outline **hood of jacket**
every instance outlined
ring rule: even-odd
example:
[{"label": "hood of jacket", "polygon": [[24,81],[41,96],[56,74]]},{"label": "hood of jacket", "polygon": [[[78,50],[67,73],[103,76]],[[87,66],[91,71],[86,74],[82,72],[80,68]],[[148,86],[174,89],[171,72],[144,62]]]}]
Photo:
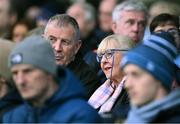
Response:
[{"label": "hood of jacket", "polygon": [[84,99],[86,98],[85,93],[84,87],[82,86],[80,81],[76,78],[72,72],[67,69],[65,69],[62,67],[58,67],[58,80],[59,86],[58,90],[54,93],[54,95],[45,102],[46,106],[48,103],[48,105],[62,102],[63,103],[70,99],[75,99],[79,98],[80,99]]},{"label": "hood of jacket", "polygon": [[[84,87],[82,86],[81,85],[80,81],[76,78],[72,72],[67,69],[64,68],[60,66],[59,65],[58,70],[57,83],[59,84],[59,88],[57,90],[51,97],[46,100],[43,106],[39,108],[39,109],[48,108],[57,104],[63,104],[67,101],[75,99],[85,99],[86,97]],[[38,109],[37,108],[38,107],[33,107],[30,103],[25,101],[26,104],[30,110]]]}]

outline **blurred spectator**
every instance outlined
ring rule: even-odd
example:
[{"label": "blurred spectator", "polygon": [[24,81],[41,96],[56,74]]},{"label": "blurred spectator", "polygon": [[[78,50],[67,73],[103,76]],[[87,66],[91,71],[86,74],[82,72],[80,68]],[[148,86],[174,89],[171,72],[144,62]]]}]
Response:
[{"label": "blurred spectator", "polygon": [[[55,56],[52,48],[49,42],[40,36],[32,36],[27,38],[15,47],[12,51],[9,57],[9,66],[11,70],[13,79],[18,90],[22,97],[26,101],[22,105],[6,113],[3,118],[3,123],[86,123],[101,122],[100,118],[94,109],[89,106],[85,100],[84,92],[79,82],[69,71],[62,69],[57,71],[57,66],[55,60]],[[34,55],[33,51],[37,51]],[[42,56],[46,54],[46,57]]]},{"label": "blurred spectator", "polygon": [[10,32],[10,40],[12,40],[14,42],[18,43],[22,41],[30,30],[34,28],[35,28],[35,24],[31,22],[28,21],[30,20],[23,20],[16,22],[12,27],[12,28]]},{"label": "blurred spectator", "polygon": [[9,89],[9,86],[13,85],[11,84],[10,83],[10,71],[7,65],[8,65],[8,57],[10,53],[10,52],[15,45],[15,44],[10,41],[4,40],[5,39],[0,39],[0,98],[1,98],[7,94]]},{"label": "blurred spectator", "polygon": [[107,79],[93,94],[90,98],[88,102],[97,110],[98,110],[101,115],[104,116],[108,114],[112,114],[115,117],[119,117],[119,115],[115,115],[120,112],[124,119],[127,115],[129,106],[129,102],[127,94],[125,90],[124,91],[124,86],[125,78],[121,71],[119,67],[123,54],[129,50],[135,45],[133,41],[129,38],[124,36],[118,35],[111,35],[103,39],[98,48],[97,53],[97,58],[100,63],[102,69],[105,74]]},{"label": "blurred spectator", "polygon": [[7,40],[1,39],[0,40],[0,123],[2,123],[2,118],[3,114],[13,108],[22,103],[22,101],[17,91],[16,91],[12,81],[11,80],[10,69],[9,71],[8,64],[8,57],[10,53],[10,52],[15,45],[16,44],[12,42]]},{"label": "blurred spectator", "polygon": [[156,1],[152,4],[151,5],[149,9],[149,15],[148,24],[146,28],[144,39],[147,39],[149,36],[150,35],[149,24],[152,22],[153,18],[163,13],[165,13],[173,15],[180,16],[180,4],[178,4],[173,1],[169,1],[165,0],[167,1],[161,0],[157,0],[159,1]]},{"label": "blurred spectator", "polygon": [[45,38],[50,40],[56,56],[56,63],[59,65],[68,67],[81,81],[84,86],[85,86],[87,95],[88,97],[89,98],[92,94],[100,85],[99,80],[95,72],[94,73],[91,69],[85,62],[82,58],[82,57],[77,54],[81,46],[80,33],[79,27],[75,19],[65,14],[61,14],[51,17],[46,26],[44,32],[44,36]]},{"label": "blurred spectator", "polygon": [[180,16],[180,4],[175,3],[172,1],[168,1],[160,0],[162,1],[157,1],[153,3],[150,7],[149,11],[150,19],[149,17],[149,22],[151,22],[153,18],[159,15],[159,14],[166,13],[173,15]]},{"label": "blurred spectator", "polygon": [[9,35],[9,31],[11,26],[15,23],[17,19],[17,15],[15,14],[17,14],[14,8],[13,7],[12,3],[11,5],[11,0],[0,0],[0,11],[1,9],[0,14],[0,21],[1,19],[0,24],[0,37],[3,38],[7,38]]},{"label": "blurred spectator", "polygon": [[105,36],[109,35],[107,34],[112,34],[112,28],[111,30],[112,20],[112,14],[114,7],[115,9],[116,4],[116,0],[101,0],[99,8],[99,14],[98,18],[99,16],[99,21],[98,25],[100,29],[100,31],[101,31],[105,33]]},{"label": "blurred spectator", "polygon": [[123,58],[121,64],[124,72],[127,77],[127,79],[125,83],[125,87],[127,91],[130,98],[131,105],[131,109],[129,113],[127,118],[126,123],[180,123],[180,91],[176,90],[170,91],[172,83],[175,77],[175,69],[176,71],[175,65],[173,61],[177,54],[177,49],[176,51],[175,43],[173,38],[169,33],[164,32],[162,33],[158,33],[151,35],[149,39],[144,41],[143,44],[139,45],[134,49],[126,54]]},{"label": "blurred spectator", "polygon": [[96,15],[94,7],[90,4],[85,2],[79,2],[72,4],[69,8],[68,7],[67,14],[75,18],[78,23],[80,30],[81,34],[81,38],[82,44],[80,49],[78,53],[78,54],[82,55],[82,56],[85,61],[91,68],[91,69],[97,73],[100,67],[96,60],[96,56],[95,58],[96,53],[95,53],[99,43],[102,39],[104,36],[98,32],[99,31],[95,29],[96,23]]},{"label": "blurred spectator", "polygon": [[43,26],[39,26],[41,27],[37,27],[29,31],[26,36],[29,37],[27,36],[36,35],[43,35],[45,27]]},{"label": "blurred spectator", "polygon": [[71,16],[76,19],[77,22],[79,26],[81,34],[82,45],[80,49],[80,53],[84,56],[83,57],[85,56],[87,52],[97,49],[98,44],[99,40],[97,35],[96,37],[95,29],[96,21],[96,15],[94,7],[90,4],[83,2],[79,2],[71,5],[67,10],[67,14]]},{"label": "blurred spectator", "polygon": [[41,8],[37,6],[32,6],[28,8],[25,14],[25,18],[31,21],[35,22],[36,18],[40,15],[41,11]]},{"label": "blurred spectator", "polygon": [[113,11],[112,20],[113,20],[112,29],[115,34],[118,34],[130,37],[135,43],[141,42],[142,39],[144,35],[144,32],[147,21],[147,10],[146,6],[142,3],[137,1],[125,1],[117,5]]},{"label": "blurred spectator", "polygon": [[159,15],[154,18],[150,24],[150,30],[151,34],[153,32],[160,32],[164,31],[169,33],[173,35],[175,39],[177,48],[180,53],[180,28],[179,30],[180,26],[180,21],[178,16],[173,15],[165,13],[163,13]]}]

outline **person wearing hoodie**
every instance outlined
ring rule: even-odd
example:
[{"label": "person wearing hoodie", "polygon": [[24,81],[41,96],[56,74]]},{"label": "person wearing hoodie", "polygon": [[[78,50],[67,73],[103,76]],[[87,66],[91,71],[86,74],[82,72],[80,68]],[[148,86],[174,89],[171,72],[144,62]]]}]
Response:
[{"label": "person wearing hoodie", "polygon": [[16,108],[6,113],[3,117],[3,123],[87,123],[100,122],[101,120],[97,112],[86,102],[85,97],[84,91],[79,82],[79,80],[74,77],[72,73],[67,70],[62,68],[58,70],[55,60],[55,56],[51,44],[46,40],[40,36],[30,36],[25,39],[13,49],[9,57],[8,65],[9,65],[12,75],[12,77],[19,92],[21,96],[24,100],[24,103]]},{"label": "person wearing hoodie", "polygon": [[180,123],[180,90],[178,89],[171,91],[171,86],[173,81],[175,77],[176,69],[174,62],[174,60],[177,55],[177,51],[174,39],[171,35],[165,32],[160,33],[155,33],[150,36],[149,39],[144,40],[144,42],[132,50],[127,53],[123,58],[121,62],[121,66],[123,71],[127,78],[125,83],[125,87],[127,91],[130,98],[131,108],[130,113],[129,111],[128,117],[125,123]]}]

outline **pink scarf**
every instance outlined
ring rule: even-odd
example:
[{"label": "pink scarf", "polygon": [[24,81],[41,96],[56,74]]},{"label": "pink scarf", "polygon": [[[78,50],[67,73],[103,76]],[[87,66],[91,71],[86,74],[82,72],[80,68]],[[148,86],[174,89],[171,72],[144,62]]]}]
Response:
[{"label": "pink scarf", "polygon": [[[105,81],[106,82],[102,84],[93,94],[90,98],[88,102],[88,103],[96,109],[98,109],[100,107],[99,113],[102,113],[111,111],[112,108],[114,104],[121,92],[124,85],[125,79],[124,77],[121,82],[119,84],[115,89],[113,89],[110,83],[110,80],[109,79]],[[114,85],[115,86],[113,82],[112,85]]]}]

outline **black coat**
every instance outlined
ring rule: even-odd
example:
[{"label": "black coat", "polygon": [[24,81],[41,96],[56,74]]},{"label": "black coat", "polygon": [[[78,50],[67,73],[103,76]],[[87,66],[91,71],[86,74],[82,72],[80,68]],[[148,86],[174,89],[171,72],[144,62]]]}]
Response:
[{"label": "black coat", "polygon": [[153,123],[180,123],[180,104],[178,105],[177,105],[168,109],[161,111],[160,111],[156,117],[152,122]]},{"label": "black coat", "polygon": [[67,66],[75,75],[76,77],[77,75],[77,79],[78,77],[85,88],[88,100],[95,91],[101,84],[100,85],[100,81],[97,75],[82,58],[79,54],[78,56],[76,56],[75,60],[72,62]]},{"label": "black coat", "polygon": [[113,123],[116,121],[121,122],[122,122],[127,118],[129,110],[130,110],[130,104],[128,95],[125,89],[123,87],[122,91],[115,102],[113,106],[111,111],[106,113],[102,114],[103,119],[104,117],[104,122]]}]

